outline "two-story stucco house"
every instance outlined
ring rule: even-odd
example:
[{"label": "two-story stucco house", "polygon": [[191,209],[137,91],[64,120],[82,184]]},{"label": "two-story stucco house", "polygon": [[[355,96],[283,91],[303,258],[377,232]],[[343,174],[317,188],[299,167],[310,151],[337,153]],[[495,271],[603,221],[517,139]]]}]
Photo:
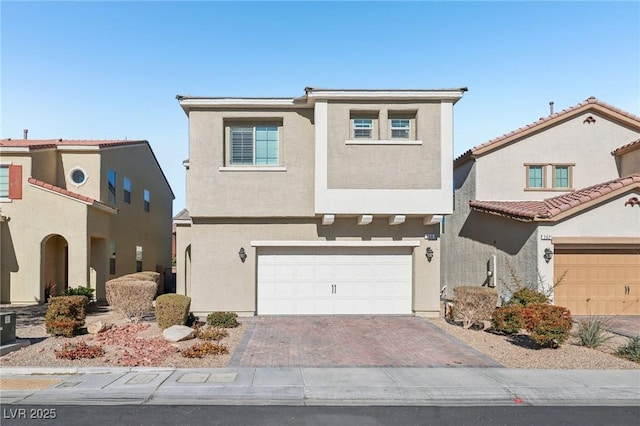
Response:
[{"label": "two-story stucco house", "polygon": [[465,88],[438,90],[341,90],[306,88],[303,96],[295,98],[240,98],[177,96],[189,120],[189,159],[185,162],[187,177],[187,208],[175,217],[177,236],[177,292],[192,296],[192,309],[197,315],[214,311],[234,311],[242,315],[299,314],[397,314],[438,315],[440,280],[440,223],[437,216],[452,212],[453,106],[463,95]]},{"label": "two-story stucco house", "polygon": [[507,299],[513,272],[523,283],[538,284],[541,276],[548,290],[558,282],[552,294],[555,304],[568,307],[574,315],[640,315],[640,205],[637,201],[640,191],[640,118],[593,98],[581,103],[473,148],[454,161],[455,209],[452,215],[446,217],[443,235],[442,275],[447,297],[452,297],[452,289],[459,285],[496,285]]},{"label": "two-story stucco house", "polygon": [[173,193],[147,141],[103,140],[25,140],[0,140],[0,239],[0,298],[3,303],[35,303],[44,301],[46,296],[59,294],[69,287],[87,286],[96,289],[95,295],[100,301],[105,298],[105,280],[141,270],[163,271],[171,266],[171,230]]}]

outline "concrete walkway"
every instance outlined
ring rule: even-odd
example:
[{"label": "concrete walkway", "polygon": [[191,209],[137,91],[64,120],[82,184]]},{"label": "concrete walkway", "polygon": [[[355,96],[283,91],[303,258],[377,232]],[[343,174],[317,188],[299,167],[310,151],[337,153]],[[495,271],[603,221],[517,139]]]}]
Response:
[{"label": "concrete walkway", "polygon": [[591,371],[583,370],[533,370],[493,368],[343,368],[272,367],[264,368],[178,369],[146,368],[75,368],[66,369],[20,368],[2,368],[0,382],[0,404],[37,404],[56,405],[95,404],[264,405],[418,405],[437,406],[512,405],[553,406],[581,405],[608,406],[636,406],[640,404],[640,371],[618,370]]}]

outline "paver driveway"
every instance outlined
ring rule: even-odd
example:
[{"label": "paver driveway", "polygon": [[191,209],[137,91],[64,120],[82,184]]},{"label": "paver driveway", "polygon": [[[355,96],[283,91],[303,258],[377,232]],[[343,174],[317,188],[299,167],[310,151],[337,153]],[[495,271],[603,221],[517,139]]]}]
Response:
[{"label": "paver driveway", "polygon": [[434,325],[419,317],[400,316],[275,316],[254,318],[245,339],[232,358],[230,366],[243,367],[295,366],[304,367],[444,367],[451,366],[495,367],[501,365],[450,336]]}]

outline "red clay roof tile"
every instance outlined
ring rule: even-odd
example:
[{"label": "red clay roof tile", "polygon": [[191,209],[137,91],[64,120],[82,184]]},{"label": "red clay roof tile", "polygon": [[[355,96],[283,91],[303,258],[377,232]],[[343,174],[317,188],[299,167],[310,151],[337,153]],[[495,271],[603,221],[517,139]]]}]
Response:
[{"label": "red clay roof tile", "polygon": [[[475,210],[526,221],[543,220],[551,219],[560,214],[602,197],[616,190],[633,186],[640,188],[640,173],[616,179],[579,190],[540,201],[487,201],[473,200],[469,201],[470,207]],[[626,204],[635,205],[637,198],[633,196]]]},{"label": "red clay roof tile", "polygon": [[621,155],[634,150],[640,149],[640,139],[639,139],[620,147],[613,151],[612,152],[611,154],[615,156]]},{"label": "red clay roof tile", "polygon": [[31,150],[69,146],[95,146],[100,148],[145,143],[149,143],[145,140],[74,140],[52,139],[41,140],[31,139],[2,139],[0,142],[0,146],[13,147],[25,147]]},{"label": "red clay roof tile", "polygon": [[52,185],[34,178],[29,178],[28,181],[30,184],[44,188],[67,196],[73,198],[83,201],[89,204],[93,204],[99,201],[91,198],[65,189],[57,186]]}]

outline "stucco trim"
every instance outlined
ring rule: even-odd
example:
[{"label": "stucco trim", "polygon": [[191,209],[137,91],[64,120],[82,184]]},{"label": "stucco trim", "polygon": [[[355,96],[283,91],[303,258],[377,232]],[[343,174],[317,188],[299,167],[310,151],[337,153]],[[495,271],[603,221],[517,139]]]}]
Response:
[{"label": "stucco trim", "polygon": [[361,139],[357,140],[345,140],[345,145],[422,145],[424,141],[420,140],[405,140],[393,139],[389,140]]},{"label": "stucco trim", "polygon": [[250,242],[251,247],[420,247],[420,241],[414,240],[391,241],[387,240],[373,241],[351,240],[328,241],[322,240],[255,240]]}]

